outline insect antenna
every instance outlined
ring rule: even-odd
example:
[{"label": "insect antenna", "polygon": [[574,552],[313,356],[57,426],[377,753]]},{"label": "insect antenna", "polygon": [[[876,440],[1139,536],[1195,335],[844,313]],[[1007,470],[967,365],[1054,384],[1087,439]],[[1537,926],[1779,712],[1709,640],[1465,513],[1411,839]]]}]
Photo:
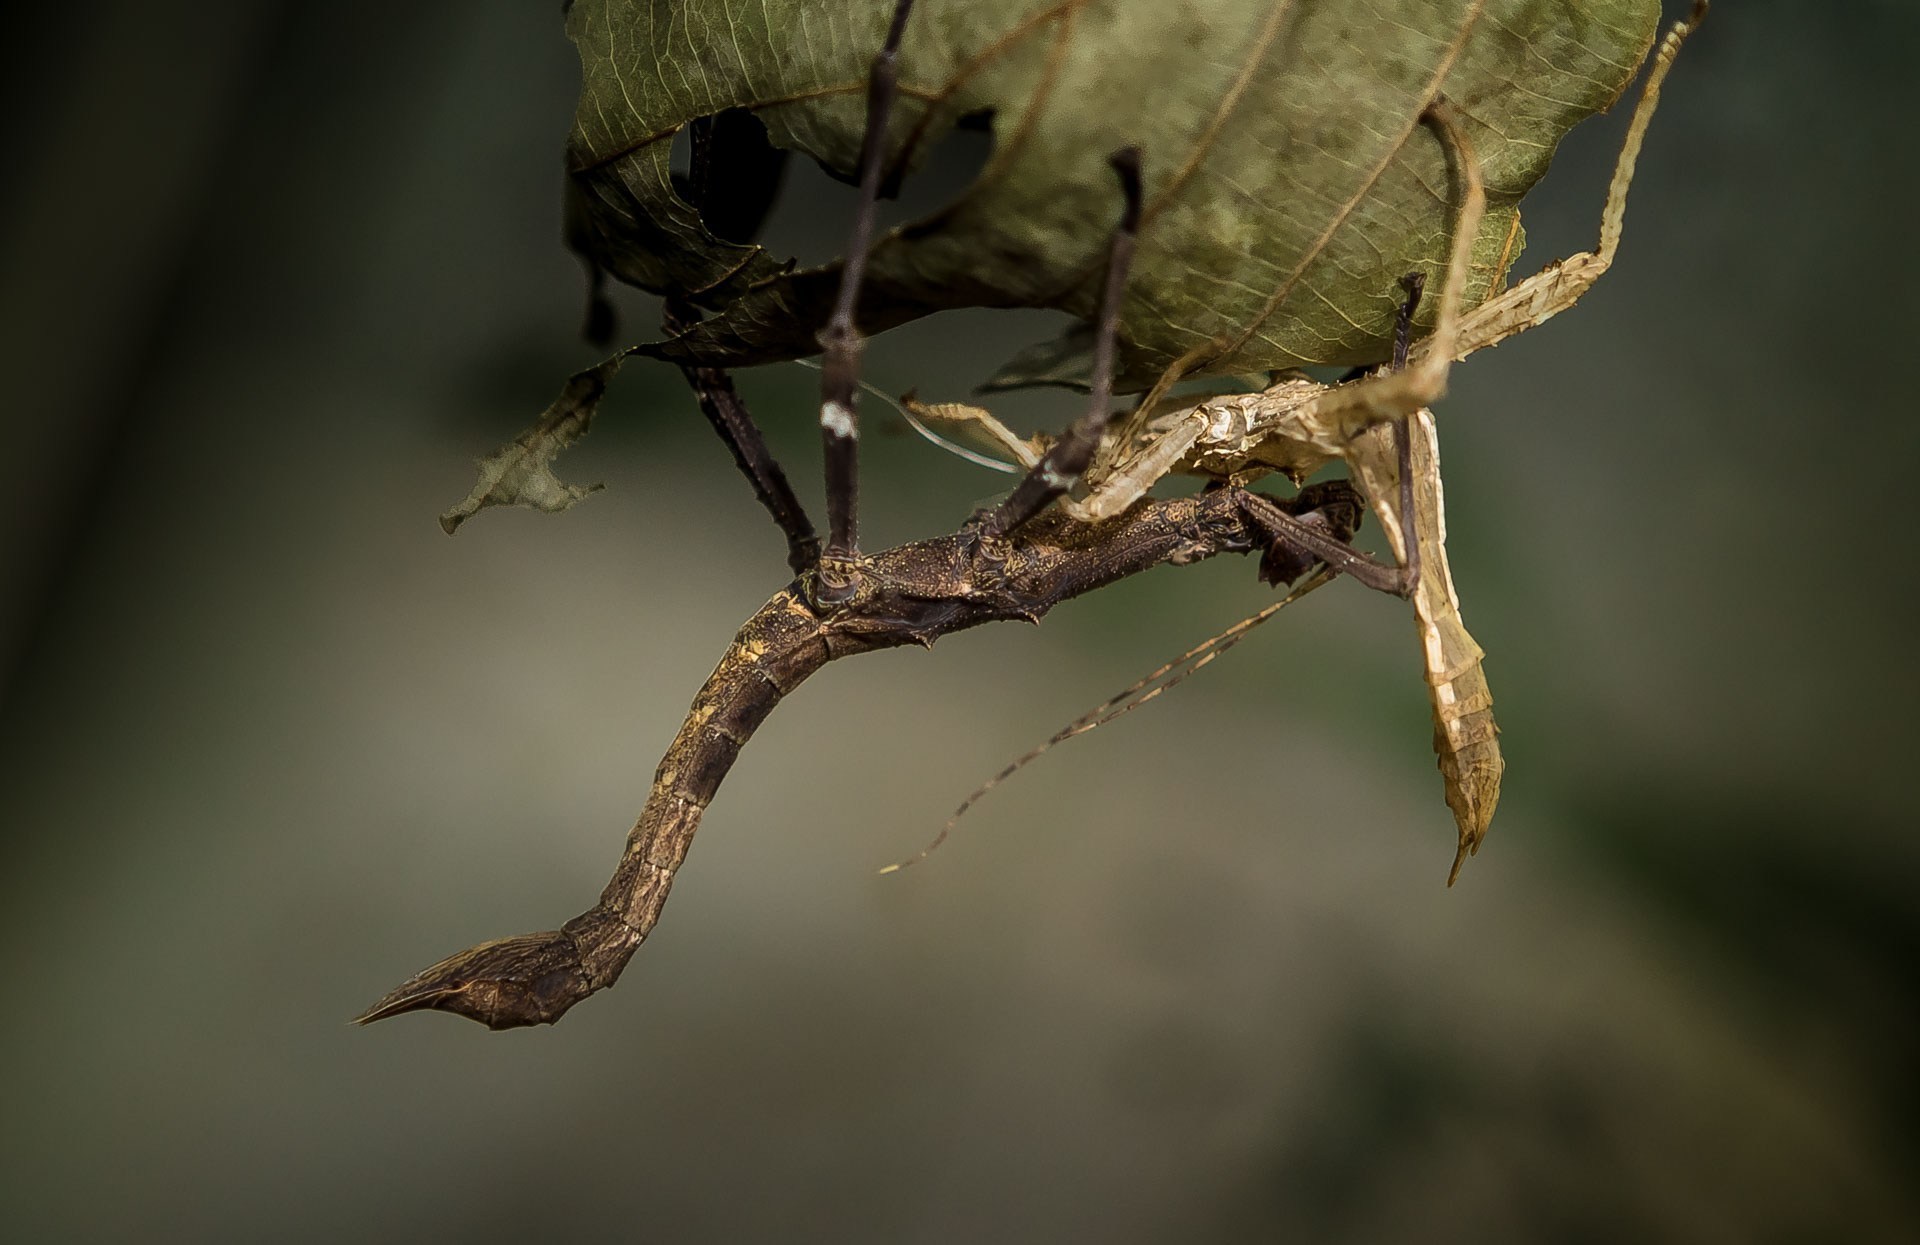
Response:
[{"label": "insect antenna", "polygon": [[1194,674],[1245,638],[1251,631],[1294,602],[1333,579],[1336,573],[1324,567],[1283,597],[1160,666],[1057,731],[1051,737],[1016,758],[970,793],[958,806],[935,837],[916,854],[877,870],[880,875],[892,874],[925,859],[945,842],[962,817],[986,794],[1058,744],[1087,733],[1141,707]]}]

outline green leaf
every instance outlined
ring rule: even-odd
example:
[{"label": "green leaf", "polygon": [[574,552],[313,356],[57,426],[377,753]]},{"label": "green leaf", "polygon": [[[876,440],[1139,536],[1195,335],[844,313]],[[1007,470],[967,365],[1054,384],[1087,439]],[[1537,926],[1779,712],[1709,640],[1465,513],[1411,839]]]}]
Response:
[{"label": "green leaf", "polygon": [[[1432,96],[1443,91],[1463,114],[1486,175],[1490,206],[1477,247],[1471,301],[1497,288],[1520,248],[1518,201],[1542,174],[1566,129],[1617,99],[1651,44],[1660,11],[1654,0],[920,0],[905,30],[900,104],[887,137],[891,169],[910,170],[961,117],[991,112],[996,148],[981,176],[953,204],[876,242],[858,319],[869,333],[956,306],[1048,307],[1090,317],[1097,297],[1103,247],[1120,207],[1106,155],[1129,143],[1143,150],[1148,209],[1122,315],[1121,387],[1142,388],[1183,355],[1192,374],[1246,373],[1295,365],[1375,363],[1387,353],[1399,276],[1441,263],[1451,218],[1451,182],[1442,146],[1418,119]],[[652,356],[736,367],[812,355],[838,279],[838,265],[801,271],[761,248],[717,237],[676,191],[667,165],[674,135],[697,118],[742,108],[759,117],[776,147],[803,152],[841,176],[852,176],[864,128],[866,67],[881,43],[892,0],[575,0],[568,18],[585,76],[568,158],[588,253],[624,281],[693,300],[713,314],[680,337],[639,348]]]}]

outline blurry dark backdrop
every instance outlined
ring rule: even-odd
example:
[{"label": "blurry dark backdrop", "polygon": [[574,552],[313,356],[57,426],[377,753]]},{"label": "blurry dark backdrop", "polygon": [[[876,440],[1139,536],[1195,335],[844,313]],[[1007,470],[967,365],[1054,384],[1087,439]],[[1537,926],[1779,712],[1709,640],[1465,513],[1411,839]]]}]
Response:
[{"label": "blurry dark backdrop", "polygon": [[[1915,147],[1908,86],[1920,19],[1908,3],[1723,2],[1677,68],[1642,162],[1620,265],[1577,311],[1459,369],[1442,415],[1454,568],[1496,690],[1511,768],[1493,836],[1452,893],[1440,886],[1451,849],[1405,608],[1346,584],[1319,594],[1153,708],[1059,752],[997,792],[926,866],[886,879],[872,869],[917,848],[977,778],[1121,684],[1268,599],[1242,559],[1158,573],[1063,608],[1039,630],[1004,627],[830,667],[771,719],[720,793],[663,923],[618,987],[549,1030],[498,1035],[437,1015],[355,1030],[344,1019],[406,973],[470,941],[551,925],[596,894],[684,706],[739,621],[784,580],[780,543],[668,368],[632,365],[567,473],[610,487],[565,517],[489,512],[449,541],[433,517],[470,484],[469,460],[515,433],[583,361],[578,270],[559,246],[558,169],[576,78],[554,3],[102,2],[15,13],[0,78],[0,342],[12,469],[0,494],[4,690],[0,1216],[9,1239],[1330,1240],[1894,1241],[1920,1239],[1916,870],[1912,527]],[[873,435],[862,467],[870,544],[944,531],[1000,482],[907,436]],[[1051,318],[967,313],[888,335],[868,352],[880,387],[956,398]],[[1581,127],[1528,207],[1527,270],[1590,239],[1624,113]],[[785,366],[742,380],[794,477],[817,498],[812,372]],[[848,193],[797,170],[774,239],[810,258],[838,244]],[[937,203],[980,154],[961,145],[914,192]],[[1065,419],[1070,398],[1008,403],[1032,427]]]}]

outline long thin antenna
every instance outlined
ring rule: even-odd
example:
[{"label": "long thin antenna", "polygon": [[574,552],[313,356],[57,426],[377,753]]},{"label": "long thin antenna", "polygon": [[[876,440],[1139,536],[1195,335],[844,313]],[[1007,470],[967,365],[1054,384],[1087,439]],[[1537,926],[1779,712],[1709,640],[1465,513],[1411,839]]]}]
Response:
[{"label": "long thin antenna", "polygon": [[1246,637],[1253,630],[1287,606],[1332,580],[1337,573],[1324,567],[1289,594],[1180,655],[1104,701],[1016,759],[979,786],[961,802],[933,840],[913,856],[877,870],[882,875],[894,873],[923,860],[944,843],[963,816],[990,791],[1055,746],[1108,723],[1145,704],[1190,677]]}]

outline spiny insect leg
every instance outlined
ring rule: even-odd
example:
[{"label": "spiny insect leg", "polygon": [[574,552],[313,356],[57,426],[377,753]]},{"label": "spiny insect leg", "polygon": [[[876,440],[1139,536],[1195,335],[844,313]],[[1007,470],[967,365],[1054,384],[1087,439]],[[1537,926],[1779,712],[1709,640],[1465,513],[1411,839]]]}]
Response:
[{"label": "spiny insect leg", "polygon": [[[787,539],[789,567],[799,575],[817,563],[821,544],[810,520],[725,369],[683,364],[680,370],[695,394],[701,410],[732,455],[738,468],[748,479],[758,500],[769,512]],[[741,204],[718,202],[714,182],[716,125],[714,117],[700,117],[690,123],[691,153],[689,173],[681,192],[704,215],[741,211]],[[701,314],[690,302],[670,298],[663,309],[663,330],[676,337],[694,326]]]},{"label": "spiny insect leg", "polygon": [[[789,566],[797,576],[812,568],[819,560],[821,545],[812,523],[736,389],[726,369],[683,365],[681,371],[695,393],[700,409],[730,451],[739,469],[747,477],[759,502],[766,508],[787,539]],[[691,311],[669,302],[663,327],[675,335],[691,325]]]},{"label": "spiny insect leg", "polygon": [[1335,571],[1353,578],[1370,589],[1404,597],[1410,590],[1401,567],[1379,563],[1329,532],[1326,527],[1297,518],[1259,492],[1245,492],[1241,501],[1242,512],[1268,539],[1305,552]]},{"label": "spiny insect leg", "polygon": [[[1397,518],[1405,554],[1402,565],[1386,565],[1354,549],[1344,541],[1336,541],[1315,526],[1273,507],[1250,502],[1248,514],[1273,540],[1306,553],[1371,588],[1405,598],[1411,595],[1420,578],[1419,544],[1415,524],[1411,427],[1407,416],[1390,421],[1396,438],[1399,504]],[[1400,281],[1407,294],[1397,314],[1391,369],[1396,371],[1406,366],[1413,319],[1424,289],[1424,275],[1412,272]]]},{"label": "spiny insect leg", "polygon": [[1087,411],[1056,442],[1003,501],[980,518],[978,528],[986,536],[999,538],[1015,530],[1073,487],[1090,464],[1112,416],[1111,405],[1112,375],[1119,318],[1127,274],[1136,241],[1141,209],[1140,153],[1130,146],[1113,154],[1109,161],[1120,182],[1124,206],[1111,240],[1097,326],[1092,371],[1092,390]]},{"label": "spiny insect leg", "polygon": [[[1603,211],[1596,251],[1572,254],[1483,303],[1461,320],[1457,339],[1447,345],[1456,360],[1535,326],[1570,307],[1610,268],[1622,235],[1627,195],[1646,132],[1658,105],[1662,85],[1684,42],[1704,19],[1709,5],[1698,0],[1686,18],[1674,23],[1656,51],[1615,165]],[[1439,349],[1437,342],[1422,346],[1423,353]]]}]

